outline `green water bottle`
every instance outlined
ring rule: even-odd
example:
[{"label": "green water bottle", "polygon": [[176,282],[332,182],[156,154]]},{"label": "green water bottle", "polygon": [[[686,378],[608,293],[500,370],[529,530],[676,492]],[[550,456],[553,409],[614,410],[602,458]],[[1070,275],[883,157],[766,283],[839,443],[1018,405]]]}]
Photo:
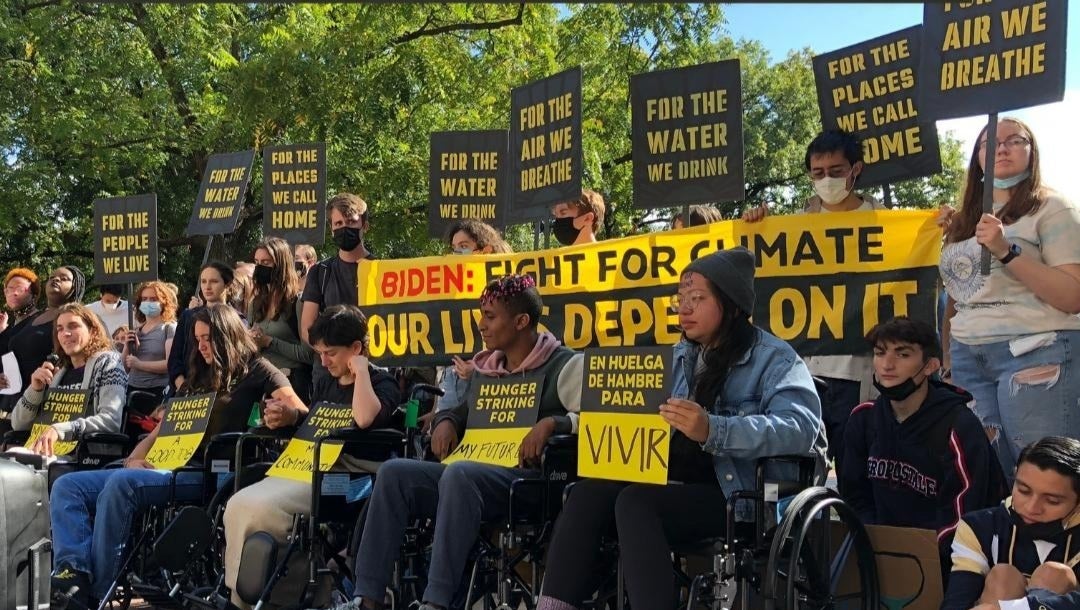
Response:
[{"label": "green water bottle", "polygon": [[419,401],[415,398],[410,400],[406,403],[405,424],[405,428],[416,428],[418,419]]},{"label": "green water bottle", "polygon": [[253,428],[262,426],[263,422],[261,417],[260,408],[260,404],[257,400],[253,405],[247,422],[247,426]]}]

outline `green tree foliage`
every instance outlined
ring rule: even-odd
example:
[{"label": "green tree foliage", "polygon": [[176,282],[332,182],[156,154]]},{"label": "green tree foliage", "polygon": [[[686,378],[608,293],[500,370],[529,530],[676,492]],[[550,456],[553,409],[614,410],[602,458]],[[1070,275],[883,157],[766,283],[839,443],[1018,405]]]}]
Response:
[{"label": "green tree foliage", "polygon": [[[426,236],[428,136],[438,130],[508,128],[510,89],[574,66],[583,67],[585,184],[603,192],[612,207],[604,226],[611,237],[637,231],[644,212],[632,209],[629,80],[632,74],[735,57],[742,61],[747,201],[720,203],[727,217],[765,200],[782,209],[803,199],[802,150],[819,127],[808,48],[772,64],[761,44],[724,36],[722,8],[714,4],[582,4],[561,8],[548,4],[93,4],[71,0],[9,0],[0,16],[0,142],[5,162],[0,165],[0,191],[8,213],[0,215],[0,264],[29,264],[41,271],[66,262],[92,269],[91,203],[95,198],[149,192],[158,196],[164,277],[191,288],[206,240],[183,235],[207,158],[214,153],[313,140],[327,143],[328,192],[351,191],[365,197],[371,208],[370,248],[383,258],[440,253],[442,246]],[[229,261],[247,258],[261,231],[261,173],[256,170],[238,231],[217,243],[211,256]],[[949,152],[949,173],[896,188],[897,199],[926,203],[947,199],[956,186],[959,163]],[[512,242],[531,248],[533,235],[527,226],[508,230]]]}]

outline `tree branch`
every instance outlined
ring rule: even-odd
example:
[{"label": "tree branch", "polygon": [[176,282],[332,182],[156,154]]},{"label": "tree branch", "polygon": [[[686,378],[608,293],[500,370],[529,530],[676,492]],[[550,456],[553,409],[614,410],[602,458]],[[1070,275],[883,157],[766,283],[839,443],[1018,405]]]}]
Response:
[{"label": "tree branch", "polygon": [[398,46],[423,37],[435,36],[446,33],[458,31],[474,31],[493,30],[516,25],[521,25],[525,7],[525,3],[519,3],[518,11],[515,17],[497,21],[481,22],[465,22],[449,24],[432,28],[430,27],[433,21],[433,15],[429,15],[428,19],[420,28],[402,35],[390,41],[390,46]]},{"label": "tree branch", "polygon": [[799,175],[756,183],[752,183],[747,190],[744,199],[749,201],[754,199],[767,189],[773,187],[786,185],[798,179]]},{"label": "tree branch", "polygon": [[606,161],[601,164],[601,169],[605,171],[609,170],[619,165],[632,161],[632,152],[629,152],[619,157]]},{"label": "tree branch", "polygon": [[166,48],[157,31],[150,22],[149,16],[142,4],[136,3],[131,6],[137,28],[142,32],[159,67],[165,80],[177,111],[189,132],[194,132],[198,127],[196,118],[191,109],[191,105],[183,86],[169,66],[170,59]]}]

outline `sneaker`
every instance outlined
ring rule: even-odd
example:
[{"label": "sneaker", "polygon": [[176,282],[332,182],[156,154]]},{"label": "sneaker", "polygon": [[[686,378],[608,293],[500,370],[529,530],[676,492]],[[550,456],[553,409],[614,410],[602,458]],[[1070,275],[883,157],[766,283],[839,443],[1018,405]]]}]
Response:
[{"label": "sneaker", "polygon": [[91,582],[88,574],[64,566],[51,577],[50,610],[82,610],[90,606],[90,590]]}]

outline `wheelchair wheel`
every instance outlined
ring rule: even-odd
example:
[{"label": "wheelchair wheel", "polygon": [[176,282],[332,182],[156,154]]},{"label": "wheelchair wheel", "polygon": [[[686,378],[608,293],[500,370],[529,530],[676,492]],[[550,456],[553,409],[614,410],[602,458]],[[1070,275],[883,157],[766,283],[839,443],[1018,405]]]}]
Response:
[{"label": "wheelchair wheel", "polygon": [[763,592],[766,610],[827,610],[838,607],[857,607],[863,610],[876,610],[879,596],[875,556],[868,535],[854,511],[833,491],[819,486],[800,493],[787,509],[773,539],[766,568]]}]

